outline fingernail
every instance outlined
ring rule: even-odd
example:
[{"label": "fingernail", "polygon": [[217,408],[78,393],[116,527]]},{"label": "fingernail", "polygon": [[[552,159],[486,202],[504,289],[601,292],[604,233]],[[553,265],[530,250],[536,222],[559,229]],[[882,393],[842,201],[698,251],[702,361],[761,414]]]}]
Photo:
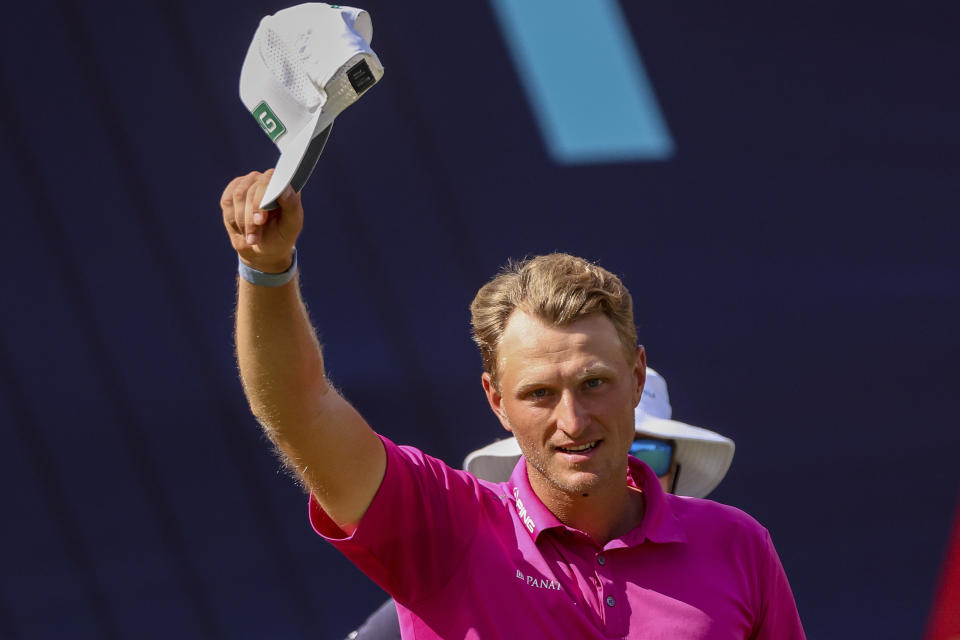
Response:
[{"label": "fingernail", "polygon": [[255,234],[247,234],[246,238],[247,244],[251,245],[256,244],[256,242],[257,238]]},{"label": "fingernail", "polygon": [[253,214],[253,222],[258,225],[259,225],[263,223],[263,214],[259,212]]}]

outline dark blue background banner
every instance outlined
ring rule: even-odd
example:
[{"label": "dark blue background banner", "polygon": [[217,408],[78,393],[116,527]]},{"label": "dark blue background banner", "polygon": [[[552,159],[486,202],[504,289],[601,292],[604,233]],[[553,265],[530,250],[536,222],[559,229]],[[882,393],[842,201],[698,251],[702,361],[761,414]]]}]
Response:
[{"label": "dark blue background banner", "polygon": [[[956,402],[960,353],[960,223],[960,94],[956,87],[960,5],[943,3],[652,3],[586,1],[546,5],[555,29],[570,29],[570,11],[588,12],[583,29],[622,15],[617,41],[592,33],[570,38],[573,66],[524,66],[523,46],[550,47],[539,25],[507,22],[510,2],[371,2],[375,48],[387,70],[382,82],[341,117],[304,195],[308,220],[299,246],[304,294],[324,340],[332,376],[378,431],[458,465],[468,451],[503,434],[481,396],[479,359],[469,338],[467,307],[476,289],[508,258],[562,249],[588,257],[621,274],[634,293],[639,331],[651,363],[669,379],[675,418],[723,432],[738,442],[732,470],[712,497],[747,510],[772,531],[810,638],[917,638],[923,634],[960,487]],[[309,530],[305,497],[281,469],[247,410],[235,369],[231,333],[236,259],[221,227],[218,197],[232,176],[273,165],[277,152],[238,101],[239,67],[259,18],[284,6],[275,3],[37,0],[7,12],[0,28],[0,158],[6,214],[0,254],[6,290],[0,324],[0,486],[4,486],[4,523],[0,528],[0,637],[341,638],[384,598],[382,592]],[[581,129],[569,116],[557,81],[566,79],[570,99],[602,110],[622,107],[623,154],[605,127]],[[621,99],[622,72],[638,84]],[[656,134],[658,153],[638,152]]]}]

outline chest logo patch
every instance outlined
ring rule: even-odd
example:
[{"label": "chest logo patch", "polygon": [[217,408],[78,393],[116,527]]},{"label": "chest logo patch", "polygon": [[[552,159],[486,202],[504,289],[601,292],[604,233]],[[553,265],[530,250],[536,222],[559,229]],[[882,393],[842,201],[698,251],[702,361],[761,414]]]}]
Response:
[{"label": "chest logo patch", "polygon": [[516,575],[517,579],[522,580],[527,586],[543,589],[555,590],[560,591],[561,589],[560,584],[554,580],[549,580],[545,578],[532,575],[525,575],[519,570],[517,570]]}]

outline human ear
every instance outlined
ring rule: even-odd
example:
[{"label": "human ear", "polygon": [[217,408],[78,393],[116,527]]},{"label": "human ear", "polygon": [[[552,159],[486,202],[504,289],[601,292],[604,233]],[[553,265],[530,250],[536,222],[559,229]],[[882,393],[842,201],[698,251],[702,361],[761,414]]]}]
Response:
[{"label": "human ear", "polygon": [[637,378],[636,394],[634,408],[638,405],[641,399],[646,377],[646,357],[643,345],[638,345],[636,349],[636,361],[634,367],[634,372]]},{"label": "human ear", "polygon": [[501,392],[493,382],[491,376],[487,371],[482,374],[482,385],[491,409],[506,430],[512,432],[503,404],[503,397]]}]

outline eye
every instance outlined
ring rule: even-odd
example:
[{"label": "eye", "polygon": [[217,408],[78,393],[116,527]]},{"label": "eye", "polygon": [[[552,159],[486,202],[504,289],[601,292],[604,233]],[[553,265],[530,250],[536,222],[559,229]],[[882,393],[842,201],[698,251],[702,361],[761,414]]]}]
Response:
[{"label": "eye", "polygon": [[531,391],[527,393],[527,397],[534,400],[545,399],[549,394],[549,390],[545,388],[538,388]]},{"label": "eye", "polygon": [[604,380],[600,378],[591,378],[586,380],[584,384],[587,388],[596,388],[600,386],[604,383]]}]

